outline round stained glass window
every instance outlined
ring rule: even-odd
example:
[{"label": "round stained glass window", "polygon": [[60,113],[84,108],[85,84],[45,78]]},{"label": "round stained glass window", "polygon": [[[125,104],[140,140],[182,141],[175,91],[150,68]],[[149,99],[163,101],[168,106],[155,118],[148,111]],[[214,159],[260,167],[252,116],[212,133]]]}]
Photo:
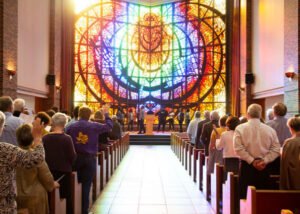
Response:
[{"label": "round stained glass window", "polygon": [[102,1],[87,8],[78,14],[75,25],[75,104],[85,103],[92,105],[109,102],[114,105],[135,106],[142,104],[151,103],[155,106],[184,107],[206,109],[225,108],[225,86],[226,82],[225,57],[226,46],[225,29],[225,1],[204,1],[176,2],[152,6],[148,6],[122,1]]}]

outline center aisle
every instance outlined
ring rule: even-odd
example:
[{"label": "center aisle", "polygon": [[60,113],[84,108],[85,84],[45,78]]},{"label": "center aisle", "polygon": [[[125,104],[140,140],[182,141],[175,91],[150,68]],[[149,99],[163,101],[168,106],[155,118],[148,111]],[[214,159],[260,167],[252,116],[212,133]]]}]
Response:
[{"label": "center aisle", "polygon": [[130,146],[129,150],[108,184],[100,196],[95,203],[92,212],[96,214],[145,214],[143,213],[154,214],[209,214],[213,213],[209,205],[204,197],[176,157],[169,146]]}]

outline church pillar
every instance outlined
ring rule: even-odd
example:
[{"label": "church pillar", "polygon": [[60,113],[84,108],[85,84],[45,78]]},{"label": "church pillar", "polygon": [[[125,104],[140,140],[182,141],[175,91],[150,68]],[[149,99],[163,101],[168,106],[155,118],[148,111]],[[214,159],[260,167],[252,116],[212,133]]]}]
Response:
[{"label": "church pillar", "polygon": [[[0,96],[5,95],[11,96],[12,98],[16,98],[17,94],[16,90],[17,88],[17,79],[16,75],[18,75],[17,64],[18,37],[18,0],[0,0]],[[17,73],[14,75],[15,71]]]},{"label": "church pillar", "polygon": [[61,58],[61,83],[62,87],[61,94],[62,95],[60,100],[61,104],[61,108],[65,109],[70,111],[73,106],[73,95],[74,77],[73,73],[74,69],[73,70],[74,64],[73,48],[74,40],[74,8],[73,10],[74,5],[72,0],[63,0],[62,3],[62,32],[61,43],[62,47]]},{"label": "church pillar", "polygon": [[240,115],[240,93],[239,89],[240,81],[240,0],[230,0],[226,1],[227,11],[227,35],[226,33],[227,41],[227,63],[227,75],[228,79],[227,92],[227,113],[230,113],[234,115]]},{"label": "church pillar", "polygon": [[239,58],[240,76],[240,83],[238,89],[240,93],[240,114],[236,116],[246,115],[247,108],[252,102],[252,84],[254,83],[253,79],[250,81],[253,76],[252,73],[252,0],[240,0],[240,5],[239,3],[240,9],[240,44],[239,48],[240,48],[239,56],[235,56]]},{"label": "church pillar", "polygon": [[299,113],[300,109],[300,95],[299,91],[300,87],[299,70],[299,62],[300,64],[299,55],[300,57],[299,50],[300,50],[299,45],[299,1],[297,0],[286,0],[284,6],[284,71],[296,72],[295,78],[290,79],[286,77],[284,79],[284,101],[287,106],[288,110],[288,117]]}]

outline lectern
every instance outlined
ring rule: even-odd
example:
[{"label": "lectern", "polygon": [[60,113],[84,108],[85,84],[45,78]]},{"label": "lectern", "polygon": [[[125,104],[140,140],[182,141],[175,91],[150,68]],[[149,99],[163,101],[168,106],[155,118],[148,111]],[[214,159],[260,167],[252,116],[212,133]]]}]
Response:
[{"label": "lectern", "polygon": [[146,131],[145,135],[153,135],[153,126],[155,118],[155,115],[153,114],[148,114],[145,116],[146,122]]}]

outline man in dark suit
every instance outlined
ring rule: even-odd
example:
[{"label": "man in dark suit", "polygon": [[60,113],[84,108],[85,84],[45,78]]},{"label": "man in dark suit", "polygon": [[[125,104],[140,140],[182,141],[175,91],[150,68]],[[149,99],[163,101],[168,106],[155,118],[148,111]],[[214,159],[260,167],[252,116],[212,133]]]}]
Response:
[{"label": "man in dark suit", "polygon": [[209,154],[209,146],[211,134],[213,129],[213,125],[216,125],[214,126],[219,127],[219,115],[217,111],[212,111],[210,117],[211,121],[203,125],[202,133],[200,139],[204,145],[205,149],[205,156],[208,156]]},{"label": "man in dark suit", "polygon": [[184,114],[181,107],[180,109],[179,107],[178,115],[177,113],[177,118],[179,125],[179,132],[183,132],[183,127],[182,127],[184,119]]},{"label": "man in dark suit", "polygon": [[162,124],[162,129],[163,133],[165,131],[166,119],[168,115],[168,113],[164,108],[160,108],[162,109],[156,114],[158,117],[159,122],[158,127],[158,131],[160,131],[160,127]]},{"label": "man in dark suit", "polygon": [[209,122],[210,122],[210,113],[209,111],[205,111],[204,113],[204,117],[205,119],[199,122],[197,128],[196,139],[195,144],[196,142],[196,148],[199,149],[203,149],[204,147],[204,145],[200,138],[200,137],[202,133],[203,125]]}]

